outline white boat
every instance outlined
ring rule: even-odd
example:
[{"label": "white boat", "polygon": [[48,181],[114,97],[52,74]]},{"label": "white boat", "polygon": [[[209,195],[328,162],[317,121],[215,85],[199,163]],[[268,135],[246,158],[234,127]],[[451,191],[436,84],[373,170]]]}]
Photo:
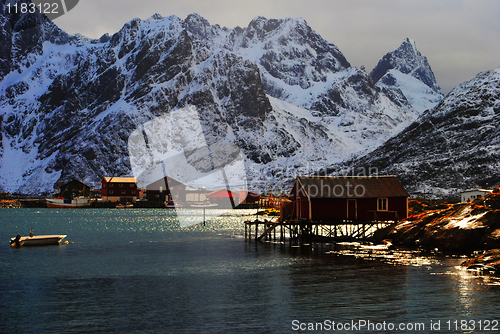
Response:
[{"label": "white boat", "polygon": [[59,198],[55,199],[51,199],[47,198],[46,200],[47,208],[89,208],[90,206],[90,202],[89,198],[85,198],[81,197],[83,198],[79,198],[71,199],[71,200]]},{"label": "white boat", "polygon": [[189,205],[193,208],[202,208],[204,209],[216,207],[219,205],[217,204],[202,204],[198,205]]},{"label": "white boat", "polygon": [[33,246],[52,245],[56,245],[60,243],[67,235],[44,235],[34,236],[32,229],[30,235],[23,237],[20,234],[16,237],[10,239],[11,246]]}]

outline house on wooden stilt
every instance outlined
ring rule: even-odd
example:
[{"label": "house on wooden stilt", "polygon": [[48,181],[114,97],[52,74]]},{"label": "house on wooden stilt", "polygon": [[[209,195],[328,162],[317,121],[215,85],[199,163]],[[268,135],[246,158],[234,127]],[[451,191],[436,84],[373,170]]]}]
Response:
[{"label": "house on wooden stilt", "polygon": [[408,217],[408,194],[399,180],[394,176],[345,177],[298,176],[291,191],[289,207],[283,210],[282,219],[287,220],[303,220],[311,222],[340,222],[344,221],[357,222],[396,221]]}]

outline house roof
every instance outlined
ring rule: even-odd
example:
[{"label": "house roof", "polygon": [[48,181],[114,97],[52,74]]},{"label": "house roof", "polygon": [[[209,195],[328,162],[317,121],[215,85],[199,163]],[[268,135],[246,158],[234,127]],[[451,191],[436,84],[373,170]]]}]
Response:
[{"label": "house roof", "polygon": [[239,191],[239,197],[242,199],[250,200],[255,201],[257,201],[262,197],[258,194],[253,192],[245,191]]},{"label": "house roof", "polygon": [[179,186],[185,186],[185,185],[175,179],[168,176],[165,179],[165,177],[158,180],[152,183],[147,185],[146,188],[149,190],[159,190],[160,187],[164,187],[165,189],[168,185],[168,188],[173,188]]},{"label": "house roof", "polygon": [[134,177],[103,177],[104,180],[108,183],[137,183],[137,179]]},{"label": "house roof", "polygon": [[469,193],[480,192],[488,193],[494,191],[491,189],[475,189],[473,190],[469,190],[461,192],[461,194]]},{"label": "house roof", "polygon": [[233,197],[239,197],[239,195],[225,189],[220,189],[206,194],[207,197],[215,198],[219,198],[226,197],[224,198]]},{"label": "house roof", "polygon": [[[298,176],[296,180],[300,185],[296,191],[304,191],[307,196],[312,199],[325,198],[377,198],[400,197],[408,197],[408,194],[399,180],[394,176],[377,176],[369,177],[365,176],[351,177],[307,176]],[[292,189],[291,196],[295,196]]]}]

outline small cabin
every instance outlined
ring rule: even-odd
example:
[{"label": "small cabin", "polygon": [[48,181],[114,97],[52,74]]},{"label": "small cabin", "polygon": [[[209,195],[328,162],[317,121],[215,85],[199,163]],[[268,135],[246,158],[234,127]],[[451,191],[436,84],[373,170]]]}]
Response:
[{"label": "small cabin", "polygon": [[394,221],[407,218],[408,214],[408,194],[399,180],[395,176],[345,177],[298,176],[295,181],[289,197],[290,201],[282,210],[282,220],[306,220],[312,222],[330,222],[353,221],[361,222]]},{"label": "small cabin", "polygon": [[135,177],[103,177],[102,182],[102,201],[116,202],[125,203],[132,203],[136,201],[138,197],[138,193],[137,180]]},{"label": "small cabin", "polygon": [[247,191],[239,191],[239,198],[242,204],[254,204],[259,202],[261,197],[259,194],[253,192]]},{"label": "small cabin", "polygon": [[461,202],[467,202],[474,201],[474,200],[485,196],[491,193],[494,190],[482,189],[478,189],[476,190],[472,190],[466,191],[461,193]]},{"label": "small cabin", "polygon": [[183,202],[186,201],[186,186],[180,182],[170,177],[164,177],[146,186],[147,198],[148,202],[164,202],[172,200],[179,201]]}]

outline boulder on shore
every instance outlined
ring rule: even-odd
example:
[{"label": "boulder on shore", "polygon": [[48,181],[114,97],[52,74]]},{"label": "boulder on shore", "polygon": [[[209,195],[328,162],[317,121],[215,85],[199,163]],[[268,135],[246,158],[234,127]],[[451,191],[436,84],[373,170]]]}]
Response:
[{"label": "boulder on shore", "polygon": [[431,249],[437,248],[442,251],[461,252],[470,252],[476,250],[484,250],[500,248],[500,211],[499,207],[500,201],[500,192],[497,187],[494,193],[472,203],[446,204],[443,209],[429,210],[422,212],[396,224],[376,232],[374,236],[376,240],[390,239],[394,245],[412,248],[417,247]]},{"label": "boulder on shore", "polygon": [[500,249],[494,249],[492,250],[486,251],[481,255],[470,259],[462,263],[461,265],[469,270],[474,270],[487,273],[500,274]]}]

